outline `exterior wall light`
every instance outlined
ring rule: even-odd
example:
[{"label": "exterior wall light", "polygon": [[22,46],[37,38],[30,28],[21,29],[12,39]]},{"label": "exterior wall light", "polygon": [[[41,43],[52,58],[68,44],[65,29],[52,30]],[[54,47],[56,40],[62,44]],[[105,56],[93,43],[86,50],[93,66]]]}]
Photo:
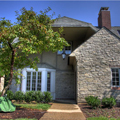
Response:
[{"label": "exterior wall light", "polygon": [[65,60],[66,55],[65,50],[64,48],[62,55],[63,60]]}]

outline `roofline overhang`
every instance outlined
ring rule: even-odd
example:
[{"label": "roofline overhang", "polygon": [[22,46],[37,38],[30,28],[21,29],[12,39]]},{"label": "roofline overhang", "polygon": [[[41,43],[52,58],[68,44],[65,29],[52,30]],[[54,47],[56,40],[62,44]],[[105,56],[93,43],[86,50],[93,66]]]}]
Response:
[{"label": "roofline overhang", "polygon": [[[99,30],[90,23],[85,22],[71,18],[64,16],[66,18],[67,18],[80,22],[87,24],[85,25],[80,25],[79,23],[75,24],[67,23],[63,24],[59,23],[53,23],[52,25],[53,29],[55,27],[64,27],[62,28],[67,27],[90,27],[93,31],[97,32]],[[59,19],[61,18],[57,18],[56,20]],[[62,16],[61,19],[62,18],[63,18]]]},{"label": "roofline overhang", "polygon": [[90,28],[94,31],[97,32],[99,30],[97,28],[91,25],[87,26],[78,26],[80,25],[74,26],[66,26],[58,25],[60,26],[56,25],[58,26],[52,26],[52,28],[61,28],[59,27],[68,28]]}]

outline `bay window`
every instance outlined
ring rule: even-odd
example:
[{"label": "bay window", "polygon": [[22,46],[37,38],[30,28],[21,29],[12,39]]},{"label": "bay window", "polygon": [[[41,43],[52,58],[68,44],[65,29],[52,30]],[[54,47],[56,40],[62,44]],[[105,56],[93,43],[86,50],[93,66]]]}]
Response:
[{"label": "bay window", "polygon": [[[54,100],[55,98],[55,70],[53,69],[42,68],[38,68],[38,71],[33,70],[35,69],[29,68],[24,68],[22,71],[22,73],[24,77],[22,77],[21,91],[23,92],[32,91],[39,91],[43,92],[45,91],[49,91],[53,97]],[[20,86],[16,89],[19,90],[20,90]]]}]

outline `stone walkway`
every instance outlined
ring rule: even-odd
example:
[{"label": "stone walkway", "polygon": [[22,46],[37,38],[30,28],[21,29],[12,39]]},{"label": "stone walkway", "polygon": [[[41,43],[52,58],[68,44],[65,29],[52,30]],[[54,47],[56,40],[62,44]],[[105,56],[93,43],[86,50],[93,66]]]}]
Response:
[{"label": "stone walkway", "polygon": [[65,103],[53,103],[51,107],[47,112],[47,114],[46,112],[40,120],[86,120],[86,119],[83,114],[78,105],[77,104],[73,104],[67,103],[69,104]]}]

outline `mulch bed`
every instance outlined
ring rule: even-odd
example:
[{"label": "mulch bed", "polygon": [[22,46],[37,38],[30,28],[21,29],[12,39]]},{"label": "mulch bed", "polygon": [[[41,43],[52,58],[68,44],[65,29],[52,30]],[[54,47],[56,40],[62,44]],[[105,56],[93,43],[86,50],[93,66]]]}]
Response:
[{"label": "mulch bed", "polygon": [[47,112],[45,111],[39,110],[35,110],[31,109],[21,108],[17,107],[16,110],[16,111],[9,113],[11,112],[7,113],[3,113],[5,112],[0,113],[0,119],[10,119],[23,118],[29,118],[27,119],[33,118],[40,119],[44,114],[45,113]]},{"label": "mulch bed", "polygon": [[96,117],[103,116],[109,118],[120,118],[120,107],[118,106],[116,106],[112,108],[106,108],[100,107],[102,108],[93,109],[88,105],[86,103],[83,103],[79,104],[79,106],[83,113],[86,118],[91,117]]}]

